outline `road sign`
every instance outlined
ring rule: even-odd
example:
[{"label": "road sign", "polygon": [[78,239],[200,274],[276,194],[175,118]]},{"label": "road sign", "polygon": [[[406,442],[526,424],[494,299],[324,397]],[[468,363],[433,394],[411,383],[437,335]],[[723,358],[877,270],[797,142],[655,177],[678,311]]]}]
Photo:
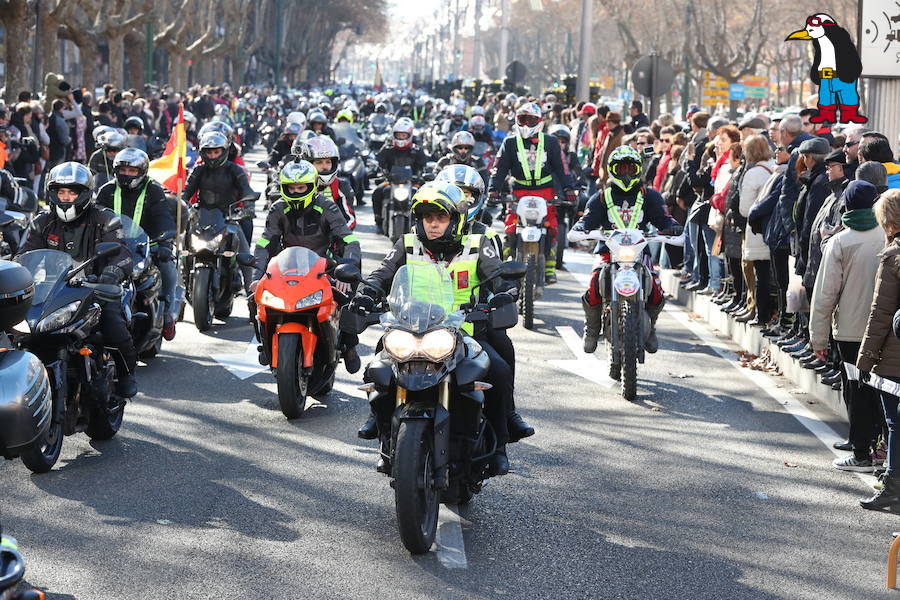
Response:
[{"label": "road sign", "polygon": [[729,92],[728,96],[729,100],[741,100],[745,99],[745,86],[742,84],[731,84],[729,87]]},{"label": "road sign", "polygon": [[896,3],[885,0],[860,0],[858,35],[860,55],[862,65],[862,76],[892,78],[900,78],[900,7]]},{"label": "road sign", "polygon": [[632,81],[637,92],[645,96],[652,98],[660,96],[670,90],[675,76],[673,68],[669,62],[656,55],[644,56],[636,62],[632,70]]}]

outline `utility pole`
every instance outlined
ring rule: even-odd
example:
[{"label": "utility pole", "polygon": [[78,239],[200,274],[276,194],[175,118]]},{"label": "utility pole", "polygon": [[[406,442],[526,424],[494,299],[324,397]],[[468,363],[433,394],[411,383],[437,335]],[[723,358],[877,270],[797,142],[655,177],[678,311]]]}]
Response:
[{"label": "utility pole", "polygon": [[576,101],[590,101],[591,52],[592,48],[591,42],[592,32],[592,0],[581,0],[581,21],[580,46],[578,64],[578,78],[576,88]]},{"label": "utility pole", "polygon": [[503,80],[505,76],[505,71],[509,61],[509,0],[501,0],[501,21],[500,44],[500,63],[498,71],[499,79]]},{"label": "utility pole", "polygon": [[473,77],[477,79],[481,79],[481,46],[480,31],[481,9],[481,0],[474,0],[475,5],[474,14],[473,56]]},{"label": "utility pole", "polygon": [[453,28],[452,33],[452,51],[453,55],[452,60],[452,73],[455,79],[459,79],[459,67],[460,69],[459,50],[460,6],[460,0],[455,0],[452,17],[452,24]]},{"label": "utility pole", "polygon": [[276,33],[275,48],[274,80],[274,87],[276,91],[280,84],[281,78],[281,60],[283,29],[283,0],[275,0],[276,15],[275,16]]}]

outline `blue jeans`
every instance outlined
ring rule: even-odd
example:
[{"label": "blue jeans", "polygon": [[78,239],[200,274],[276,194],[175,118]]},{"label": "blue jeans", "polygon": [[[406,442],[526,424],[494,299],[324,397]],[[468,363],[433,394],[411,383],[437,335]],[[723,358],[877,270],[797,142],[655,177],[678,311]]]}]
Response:
[{"label": "blue jeans", "polygon": [[175,293],[177,281],[177,270],[175,260],[160,261],[156,264],[160,273],[162,285],[161,286],[161,295],[166,304],[166,310],[171,312],[174,305]]},{"label": "blue jeans", "polygon": [[[896,474],[896,465],[900,465],[900,415],[898,415],[898,404],[900,404],[900,398],[891,394],[884,392],[880,392],[881,401],[888,430],[886,472],[888,476]],[[885,378],[890,379],[896,381],[896,378]]]},{"label": "blue jeans", "polygon": [[693,242],[693,235],[696,235],[697,226],[689,222],[688,222],[685,227],[683,262],[682,272],[686,274],[689,272],[693,272],[694,259]]},{"label": "blue jeans", "polygon": [[820,79],[819,88],[819,104],[825,106],[831,106],[837,104],[852,106],[859,105],[859,98],[857,90],[857,82],[855,81],[848,83],[841,81],[839,78],[835,77],[831,79]]},{"label": "blue jeans", "polygon": [[689,237],[693,240],[692,244],[691,279],[692,282],[699,282],[701,279],[702,273],[700,261],[701,257],[699,253],[692,250],[700,243],[702,243],[700,226],[693,222],[689,222],[689,226],[688,231]]},{"label": "blue jeans", "polygon": [[723,264],[722,259],[712,254],[713,245],[717,234],[706,224],[702,224],[701,229],[703,239],[708,255],[709,279],[708,287],[714,290],[720,289],[723,270]]}]

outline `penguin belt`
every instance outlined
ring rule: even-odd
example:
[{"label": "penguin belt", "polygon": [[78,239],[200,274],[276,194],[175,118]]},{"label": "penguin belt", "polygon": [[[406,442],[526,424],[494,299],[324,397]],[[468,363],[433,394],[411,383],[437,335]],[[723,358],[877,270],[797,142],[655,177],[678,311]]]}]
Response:
[{"label": "penguin belt", "polygon": [[820,70],[820,78],[825,79],[830,79],[834,78],[835,74],[834,69],[830,68],[824,68]]}]

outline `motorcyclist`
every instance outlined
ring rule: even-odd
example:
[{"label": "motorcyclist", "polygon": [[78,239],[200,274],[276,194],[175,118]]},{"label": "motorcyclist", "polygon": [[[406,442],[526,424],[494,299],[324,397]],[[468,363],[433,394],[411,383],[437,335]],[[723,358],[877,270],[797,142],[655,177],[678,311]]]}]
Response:
[{"label": "motorcyclist", "polygon": [[408,118],[412,119],[412,105],[411,101],[407,98],[403,98],[400,103],[400,106],[396,114],[396,118]]},{"label": "motorcyclist", "polygon": [[350,229],[355,229],[357,222],[352,206],[354,192],[350,182],[338,176],[337,172],[339,165],[339,149],[332,139],[325,136],[316,136],[306,141],[296,140],[291,154],[298,159],[307,161],[315,167],[318,173],[317,180],[317,190],[322,196],[336,204]]},{"label": "motorcyclist", "polygon": [[[465,165],[453,165],[443,168],[435,179],[435,182],[445,182],[454,184],[462,191],[466,201],[467,233],[482,235],[494,245],[494,250],[500,257],[502,252],[502,239],[498,232],[484,223],[481,218],[486,199],[485,186],[482,176],[476,169]],[[506,329],[485,328],[485,334],[490,343],[511,367],[514,382],[516,361],[514,347]],[[514,397],[508,422],[510,441],[514,442],[534,434],[534,430],[516,411]]]},{"label": "motorcyclist", "polygon": [[445,120],[442,126],[442,132],[445,136],[449,137],[458,131],[463,130],[467,123],[465,119],[465,114],[462,108],[453,108],[449,119]]},{"label": "motorcyclist", "polygon": [[[257,195],[250,186],[246,172],[242,167],[228,160],[227,150],[230,144],[227,138],[221,132],[213,131],[204,134],[200,141],[199,151],[202,162],[193,169],[188,177],[183,194],[183,200],[187,203],[192,203],[195,193],[197,203],[204,208],[217,208],[227,215],[230,207],[235,201],[254,202]],[[249,252],[249,242],[243,229],[239,227],[240,252]],[[244,278],[245,291],[249,290],[249,284],[252,279],[252,268],[241,267]]]},{"label": "motorcyclist", "polygon": [[[145,152],[135,148],[126,148],[117,154],[113,164],[114,178],[99,189],[96,198],[97,204],[129,217],[136,223],[152,238],[176,230],[176,224],[168,205],[163,187],[148,177],[149,157]],[[177,277],[174,249],[171,240],[158,243],[158,251],[154,258],[162,280],[162,297],[165,303],[163,336],[169,341],[175,337],[175,319],[173,315]]]},{"label": "motorcyclist", "polygon": [[[546,256],[545,279],[548,284],[556,283],[556,252],[557,218],[555,208],[549,205],[555,195],[553,181],[555,176],[568,202],[576,203],[577,197],[571,175],[567,170],[562,151],[556,138],[541,132],[543,116],[540,109],[536,104],[528,102],[523,104],[516,112],[516,134],[506,137],[498,152],[488,188],[490,201],[498,200],[508,174],[513,176],[512,193],[517,199],[527,195],[541,197],[548,202],[547,224],[549,243],[545,247]],[[515,239],[517,219],[515,209],[511,206],[505,222],[507,236],[506,249],[511,252]]]},{"label": "motorcyclist", "polygon": [[328,124],[328,117],[322,112],[312,112],[308,118],[308,129],[315,132],[319,135],[325,135],[333,139],[335,138],[335,134],[333,130]]},{"label": "motorcyclist", "polygon": [[94,183],[98,188],[113,178],[113,162],[116,156],[126,145],[126,138],[120,133],[114,130],[110,130],[99,135],[97,141],[97,148],[90,158],[88,164],[94,178]]},{"label": "motorcyclist", "polygon": [[274,144],[266,162],[270,168],[277,168],[281,163],[281,161],[291,154],[291,148],[303,128],[298,122],[291,122],[286,125],[282,133]]},{"label": "motorcyclist", "polygon": [[484,116],[476,115],[471,117],[466,130],[473,135],[475,142],[483,142],[493,146],[493,129],[488,125]]},{"label": "motorcyclist", "polygon": [[[420,175],[426,166],[429,158],[423,151],[414,145],[413,140],[414,125],[410,119],[400,119],[393,125],[390,143],[386,143],[378,153],[376,159],[383,173],[388,176],[394,166],[410,166],[414,176]],[[389,182],[384,182],[374,189],[372,195],[373,209],[376,227],[379,233],[383,233],[382,223],[383,219],[382,210],[384,195],[390,184]]]},{"label": "motorcyclist", "polygon": [[[641,184],[642,156],[630,146],[620,146],[611,153],[607,163],[609,182],[604,191],[594,194],[588,202],[585,214],[573,227],[572,231],[580,232],[601,229],[628,228],[645,229],[650,223],[664,235],[678,235],[681,231],[681,225],[667,213],[665,201],[659,192]],[[602,324],[602,292],[599,283],[599,277],[603,264],[594,269],[588,289],[582,297],[582,303],[585,314],[585,325],[583,338],[584,352],[591,353],[596,350]],[[665,295],[657,274],[653,273],[652,291],[645,306],[650,319],[651,329],[645,345],[645,351],[654,354],[659,346],[654,326],[665,303]],[[601,263],[610,262],[610,253],[603,244],[599,251]]]},{"label": "motorcyclist", "polygon": [[[466,233],[466,216],[458,207],[466,202],[461,191],[454,185],[441,182],[431,182],[418,190],[413,198],[414,233],[405,234],[382,261],[381,266],[371,273],[366,280],[367,286],[361,286],[349,309],[361,313],[372,312],[376,303],[371,286],[386,294],[390,289],[394,275],[401,266],[414,263],[441,264],[453,274],[455,292],[454,309],[469,301],[472,287],[498,273],[501,262],[492,245],[484,236]],[[485,393],[485,415],[495,431],[497,439],[497,450],[491,461],[490,468],[493,475],[507,474],[510,469],[505,447],[509,439],[507,422],[511,409],[513,392],[511,367],[483,336],[478,340],[490,359],[488,379],[494,386]],[[516,284],[498,278],[489,284],[494,294],[490,301],[492,307],[515,302]],[[376,439],[379,433],[379,421],[384,422],[384,416],[372,415],[357,433],[363,439]],[[468,322],[461,329],[470,336],[475,329]],[[388,466],[381,458],[376,468],[387,473]]]},{"label": "motorcyclist", "polygon": [[146,152],[147,150],[147,140],[144,134],[144,122],[139,116],[132,116],[125,119],[124,128],[127,134],[126,139],[126,146],[130,148],[136,148]]},{"label": "motorcyclist", "polygon": [[[323,257],[340,257],[353,260],[357,266],[361,266],[361,249],[357,238],[348,227],[336,204],[317,193],[316,184],[319,175],[315,167],[305,160],[287,163],[281,170],[278,176],[281,199],[274,203],[267,216],[265,228],[255,246],[256,266],[251,291],[255,290],[257,281],[264,275],[269,260],[285,248],[296,246],[306,247]],[[342,355],[346,369],[352,374],[360,369],[360,359],[355,348],[358,341],[355,335],[341,332]],[[344,294],[350,293],[350,285],[338,283],[336,288]],[[252,295],[248,294],[251,316],[257,314]],[[262,364],[269,364],[267,357],[261,357]]]},{"label": "motorcyclist", "polygon": [[337,113],[335,120],[336,123],[345,123],[354,124],[354,115],[351,109],[345,108]]},{"label": "motorcyclist", "polygon": [[457,164],[473,167],[477,170],[481,170],[485,168],[483,160],[479,157],[474,155],[473,151],[475,140],[472,134],[467,131],[459,131],[453,135],[450,144],[450,152],[437,161],[436,168],[438,171],[450,165]]},{"label": "motorcyclist", "polygon": [[[50,209],[38,215],[32,223],[20,253],[43,249],[58,250],[70,255],[76,262],[83,262],[94,256],[97,243],[114,242],[120,245],[119,252],[103,261],[98,261],[85,276],[96,277],[99,283],[121,284],[131,272],[132,266],[131,256],[124,242],[120,221],[113,211],[96,205],[93,196],[93,176],[88,168],[77,162],[65,162],[53,168],[47,176],[45,192]],[[133,397],[137,392],[135,373],[137,355],[127,324],[123,304],[119,301],[101,302],[100,330],[106,345],[117,351],[112,353],[117,366],[118,378],[116,385],[117,394],[125,398]]]}]

